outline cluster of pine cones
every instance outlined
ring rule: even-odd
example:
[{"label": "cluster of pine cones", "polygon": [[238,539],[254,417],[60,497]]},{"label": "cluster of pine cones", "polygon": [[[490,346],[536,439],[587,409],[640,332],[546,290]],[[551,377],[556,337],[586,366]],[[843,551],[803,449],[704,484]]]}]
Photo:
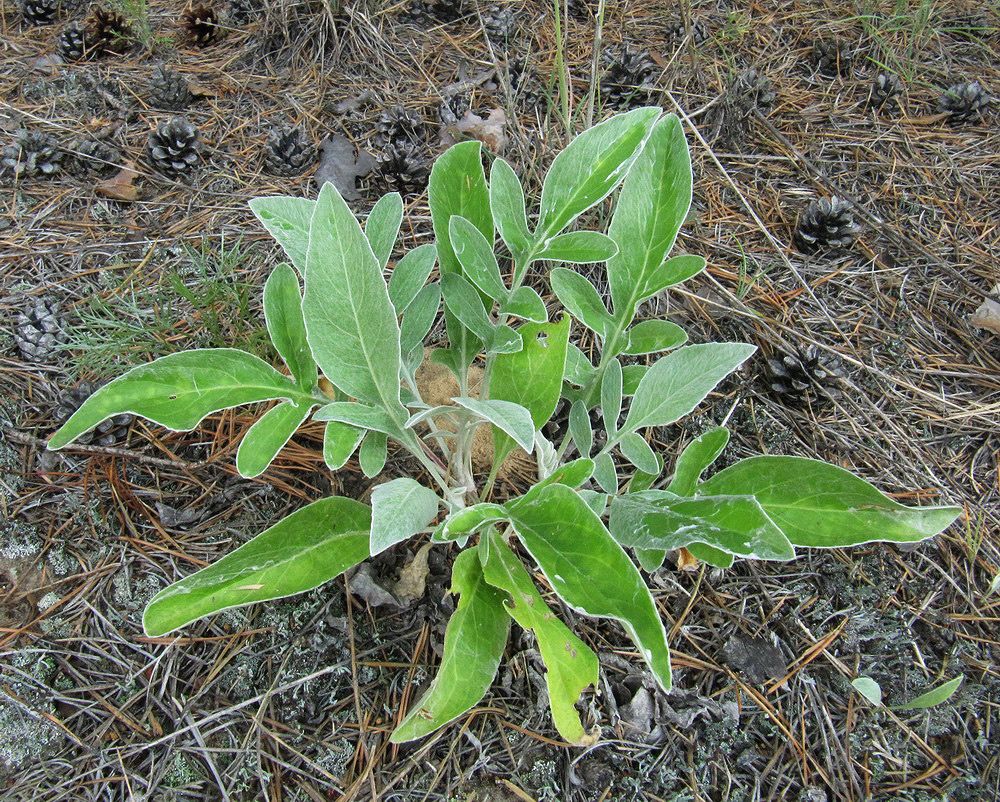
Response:
[{"label": "cluster of pine cones", "polygon": [[430,164],[427,154],[428,127],[420,115],[402,106],[394,106],[382,112],[377,123],[376,142],[379,149],[375,155],[375,172],[386,186],[403,194],[419,192],[426,186],[430,171]]}]

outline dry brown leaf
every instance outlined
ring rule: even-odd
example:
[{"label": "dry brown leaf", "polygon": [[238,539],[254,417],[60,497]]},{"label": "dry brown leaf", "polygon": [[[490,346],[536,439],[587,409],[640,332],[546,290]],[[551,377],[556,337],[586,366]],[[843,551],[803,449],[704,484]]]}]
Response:
[{"label": "dry brown leaf", "polygon": [[125,162],[124,167],[115,175],[99,182],[95,186],[96,193],[100,196],[124,202],[135,202],[138,198],[138,189],[135,185],[135,180],[139,174],[136,170],[134,162]]},{"label": "dry brown leaf", "polygon": [[369,174],[374,167],[376,160],[366,151],[362,150],[355,156],[354,146],[344,135],[336,134],[326,138],[320,145],[321,154],[319,166],[315,173],[315,179],[319,188],[328,181],[335,186],[346,201],[358,200],[361,196],[356,187],[356,180]]},{"label": "dry brown leaf", "polygon": [[492,153],[501,154],[505,149],[508,141],[505,128],[507,121],[505,113],[502,109],[494,109],[489,113],[488,117],[484,119],[470,110],[454,125],[446,129],[442,137],[442,144],[449,145],[463,139],[475,139],[481,141]]},{"label": "dry brown leaf", "polygon": [[423,597],[426,589],[426,579],[429,573],[428,556],[432,543],[427,541],[417,552],[412,560],[400,571],[400,575],[392,590],[395,596],[403,603],[415,601]]},{"label": "dry brown leaf", "polygon": [[969,318],[969,322],[975,327],[991,331],[995,334],[1000,334],[1000,284],[994,287],[992,295],[985,298],[983,302]]},{"label": "dry brown leaf", "polygon": [[694,571],[698,569],[699,560],[686,549],[682,547],[678,549],[676,556],[676,564],[678,569],[682,571]]}]

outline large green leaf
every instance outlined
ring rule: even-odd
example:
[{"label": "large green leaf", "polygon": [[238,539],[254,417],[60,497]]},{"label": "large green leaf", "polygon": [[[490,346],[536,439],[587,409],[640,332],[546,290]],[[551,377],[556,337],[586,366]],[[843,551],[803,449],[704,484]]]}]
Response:
[{"label": "large green leaf", "polygon": [[700,273],[706,267],[706,260],[700,256],[682,254],[666,260],[661,267],[650,276],[638,299],[641,301],[653,296],[672,286],[682,283]]},{"label": "large green leaf", "polygon": [[313,403],[312,395],[303,392],[288,378],[257,357],[235,348],[195,350],[171,354],[135,368],[97,390],[49,440],[49,449],[60,449],[85,432],[112,416],[128,412],[143,417],[172,430],[191,430],[208,414],[227,408],[260,401],[284,399],[301,403]]},{"label": "large green leaf", "polygon": [[[493,242],[494,231],[490,205],[490,198],[482,163],[480,141],[469,141],[454,145],[438,158],[431,171],[428,186],[428,197],[438,254],[439,268],[442,276],[461,273],[461,266],[451,243],[449,229],[451,218],[456,215],[466,219],[476,226],[488,241]],[[479,339],[465,328],[450,311],[446,309],[446,327],[453,358],[449,363],[463,371],[473,361],[481,346]]]},{"label": "large green leaf", "polygon": [[461,274],[442,274],[441,284],[446,310],[457,321],[477,338],[477,342],[489,342],[493,337],[494,326],[490,319],[480,294],[474,285]]},{"label": "large green leaf", "polygon": [[908,507],[893,501],[864,480],[839,467],[815,460],[786,456],[759,456],[742,460],[712,476],[698,488],[698,493],[705,495],[749,494],[755,497],[771,519],[782,529],[793,545],[812,547],[842,547],[877,541],[912,542],[933,536],[947,528],[962,512],[961,508],[948,506]]},{"label": "large green leaf", "polygon": [[670,492],[680,496],[689,496],[694,494],[702,474],[721,454],[730,439],[729,431],[723,427],[716,427],[701,434],[685,447],[678,458],[670,484],[666,489]]},{"label": "large green leaf", "polygon": [[607,262],[607,269],[615,318],[625,324],[632,319],[639,301],[672,247],[691,202],[692,186],[690,157],[679,121],[675,115],[668,115],[655,125],[641,153],[624,182],[608,232],[618,246],[618,253]]},{"label": "large green leaf", "polygon": [[714,496],[691,499],[677,497],[668,492],[651,490],[623,495],[612,500],[609,528],[616,540],[625,546],[643,550],[668,550],[687,546],[693,543],[702,543],[724,552],[751,559],[786,561],[794,558],[794,551],[789,541],[752,496]]},{"label": "large green leaf", "polygon": [[[496,356],[493,361],[490,385],[491,398],[515,403],[529,410],[535,431],[540,430],[551,417],[559,400],[567,351],[570,319],[564,314],[559,322],[548,324],[524,324],[518,329],[523,341],[523,348],[517,353]],[[495,459],[501,461],[513,448],[513,440],[500,430],[494,430],[494,443]]]},{"label": "large green leaf", "polygon": [[395,265],[390,275],[388,290],[391,301],[398,315],[402,315],[424,287],[436,261],[436,246],[432,243],[427,243],[407,252]]},{"label": "large green leaf", "polygon": [[535,234],[535,242],[544,242],[559,233],[578,216],[608,196],[625,177],[645,142],[654,123],[661,113],[661,109],[652,107],[636,109],[613,117],[583,132],[556,156],[544,180],[540,204],[539,221]]},{"label": "large green leaf", "polygon": [[403,202],[399,193],[394,192],[382,196],[376,203],[369,214],[364,231],[373,252],[379,264],[379,268],[384,270],[387,265],[397,238],[403,215]]},{"label": "large green leaf", "polygon": [[686,332],[678,325],[666,320],[653,319],[639,322],[627,332],[627,342],[623,352],[630,355],[641,355],[660,352],[676,348],[684,344],[688,338]]},{"label": "large green leaf", "polygon": [[525,197],[520,181],[509,164],[501,158],[496,158],[493,163],[490,174],[489,194],[492,216],[501,237],[516,259],[520,259],[530,245],[530,235],[526,215]]},{"label": "large green leaf", "polygon": [[368,555],[370,511],[367,506],[348,498],[334,497],[317,501],[293,513],[237,549],[206,568],[171,585],[154,596],[147,606],[143,618],[143,627],[148,636],[162,636],[205,615],[255,602],[280,598],[315,588],[364,560]]},{"label": "large green leaf", "polygon": [[670,659],[665,629],[650,594],[637,569],[594,512],[575,491],[563,485],[553,484],[508,505],[515,531],[542,570],[555,591],[571,606],[585,614],[619,621],[636,644],[658,682],[667,691],[671,685]]},{"label": "large green leaf", "polygon": [[564,308],[581,323],[595,332],[603,336],[611,319],[597,290],[587,278],[572,270],[565,268],[555,268],[550,273],[550,281],[553,291]]},{"label": "large green leaf", "polygon": [[308,344],[302,310],[302,299],[298,275],[286,263],[281,263],[272,272],[265,285],[263,296],[263,305],[266,324],[273,345],[284,361],[298,384],[305,391],[311,391],[317,380],[317,367]]},{"label": "large green leaf", "polygon": [[262,474],[307,417],[312,405],[303,403],[299,405],[289,402],[282,402],[271,409],[253,424],[241,441],[237,453],[236,465],[240,475],[246,478],[252,478]]},{"label": "large green leaf", "polygon": [[494,253],[492,241],[488,241],[476,225],[462,217],[452,216],[449,231],[453,249],[461,265],[464,276],[478,288],[485,296],[497,302],[507,298],[508,290],[503,281],[498,263]]},{"label": "large green leaf", "polygon": [[495,529],[484,536],[490,541],[483,570],[487,582],[509,594],[510,599],[505,605],[512,618],[522,627],[534,633],[542,659],[546,667],[545,676],[554,723],[561,736],[570,743],[579,745],[590,741],[574,706],[585,688],[598,682],[598,659],[592,650],[582,641],[552,612],[538,591],[527,570]]},{"label": "large green leaf", "polygon": [[310,223],[316,202],[310,199],[286,196],[271,196],[252,199],[249,203],[250,208],[271,235],[276,240],[297,270],[305,276]]},{"label": "large green leaf", "polygon": [[437,515],[440,501],[436,493],[410,478],[401,477],[382,484],[375,488],[371,495],[372,515],[370,549],[372,557],[427,528]]},{"label": "large green leaf", "polygon": [[722,380],[746,360],[756,349],[752,345],[737,343],[710,343],[684,347],[672,352],[655,363],[642,378],[633,397],[623,430],[630,431],[649,426],[667,425],[690,413]]},{"label": "large green leaf", "polygon": [[460,594],[458,605],[447,626],[442,660],[437,674],[430,687],[392,734],[390,740],[394,743],[409,741],[425,736],[460,716],[480,701],[493,682],[508,638],[510,619],[504,608],[504,594],[485,581],[479,559],[474,548],[459,553],[453,567],[452,592]]},{"label": "large green leaf", "polygon": [[548,317],[545,303],[535,290],[527,286],[521,286],[514,290],[501,305],[500,309],[501,313],[536,323],[544,323],[548,321]]},{"label": "large green leaf", "polygon": [[400,331],[381,268],[358,222],[332,183],[325,183],[321,189],[311,223],[303,307],[309,343],[315,358],[326,376],[335,386],[356,399],[380,406],[395,415],[400,408]]},{"label": "large green leaf", "polygon": [[617,251],[617,244],[606,235],[595,231],[579,231],[561,234],[551,239],[537,258],[541,260],[557,261],[578,264],[586,264],[602,262],[612,257]]}]

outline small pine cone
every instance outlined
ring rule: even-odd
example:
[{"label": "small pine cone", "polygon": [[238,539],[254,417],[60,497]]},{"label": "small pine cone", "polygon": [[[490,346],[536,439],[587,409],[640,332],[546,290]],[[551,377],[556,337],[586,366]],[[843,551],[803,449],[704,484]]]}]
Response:
[{"label": "small pine cone", "polygon": [[800,216],[794,237],[795,246],[803,253],[810,254],[824,250],[846,249],[853,244],[861,232],[861,228],[854,219],[854,206],[848,201],[832,196],[831,198],[813,199]]},{"label": "small pine cone", "polygon": [[731,93],[740,97],[742,104],[750,114],[755,108],[765,114],[771,110],[777,97],[771,81],[752,67],[741,72],[730,88]]},{"label": "small pine cone", "polygon": [[181,24],[194,44],[200,47],[205,47],[212,44],[220,39],[224,31],[220,23],[219,15],[213,6],[203,3],[194,3],[185,10],[181,17]]},{"label": "small pine cone", "polygon": [[954,124],[973,121],[983,116],[987,109],[990,101],[990,96],[983,86],[977,81],[954,84],[944,91],[940,98],[938,107],[940,112],[947,113],[949,121]]},{"label": "small pine cone", "polygon": [[16,132],[14,141],[4,148],[0,162],[0,167],[5,172],[9,171],[16,177],[28,176],[27,177],[52,175],[59,170],[62,154],[56,141],[49,134],[21,129]]},{"label": "small pine cone", "polygon": [[261,0],[230,0],[229,7],[229,19],[238,24],[244,25],[260,17],[263,13],[263,9]]},{"label": "small pine cone", "polygon": [[471,108],[471,100],[469,96],[463,93],[454,92],[444,97],[439,107],[438,115],[441,123],[445,126],[452,126],[462,119]]},{"label": "small pine cone", "polygon": [[98,139],[85,139],[76,143],[73,148],[73,163],[74,171],[80,174],[95,173],[107,175],[119,169],[122,160],[121,153],[116,147],[104,140]]},{"label": "small pine cone", "polygon": [[270,131],[265,150],[265,162],[268,170],[273,174],[287,176],[299,176],[315,162],[317,152],[314,145],[303,128],[299,126],[292,127],[283,125],[274,128]]},{"label": "small pine cone", "polygon": [[706,22],[701,19],[693,19],[690,26],[682,19],[678,18],[667,24],[667,34],[670,41],[679,42],[689,35],[693,44],[700,45],[706,42],[710,37],[709,29]]},{"label": "small pine cone", "polygon": [[[114,446],[127,438],[134,416],[127,413],[122,413],[105,420],[92,429],[75,439],[78,443],[105,447]],[[85,381],[61,395],[54,416],[57,422],[62,426],[101,385]]]},{"label": "small pine cone", "polygon": [[24,359],[32,363],[44,361],[55,352],[58,347],[66,338],[58,303],[41,299],[36,301],[25,311],[18,314],[15,323],[15,342]]},{"label": "small pine cone", "polygon": [[837,39],[818,39],[813,43],[812,52],[812,61],[816,69],[821,75],[831,78],[848,75],[851,71],[853,55],[847,44]]},{"label": "small pine cone", "polygon": [[505,46],[510,40],[516,29],[516,19],[513,10],[508,6],[504,6],[493,4],[482,12],[482,25],[488,40],[495,46]]},{"label": "small pine cone", "polygon": [[532,110],[541,106],[544,115],[546,100],[543,85],[537,72],[528,60],[523,58],[512,61],[508,64],[508,77],[510,90],[513,102],[520,107]]},{"label": "small pine cone", "polygon": [[600,88],[603,104],[607,107],[615,109],[624,109],[641,106],[649,102],[656,68],[647,51],[636,49],[624,44],[617,48],[609,48],[603,55],[605,70],[600,82]]},{"label": "small pine cone", "polygon": [[775,358],[768,359],[766,374],[769,388],[778,396],[784,400],[795,404],[803,404],[809,401],[816,402],[821,399],[839,399],[842,394],[838,386],[845,375],[841,362],[838,358],[820,353],[816,346],[810,345],[804,349],[797,348],[790,352],[776,354]]},{"label": "small pine cone", "polygon": [[148,158],[153,167],[168,177],[179,177],[189,172],[199,162],[201,146],[198,136],[197,128],[184,117],[174,117],[168,122],[162,123],[149,134],[147,145]]},{"label": "small pine cone", "polygon": [[108,53],[120,55],[126,53],[130,46],[133,32],[131,24],[124,14],[111,9],[96,7],[91,12],[86,22],[86,41],[89,54],[95,57]]},{"label": "small pine cone", "polygon": [[180,111],[186,109],[194,99],[187,82],[182,75],[160,64],[155,68],[149,83],[149,97],[153,107],[176,111]]},{"label": "small pine cone", "polygon": [[24,0],[22,7],[22,15],[24,20],[28,25],[39,26],[52,24],[56,19],[60,5],[59,0]]},{"label": "small pine cone", "polygon": [[898,96],[903,92],[903,85],[896,73],[886,72],[879,72],[874,79],[871,89],[870,103],[875,108],[881,108],[885,106],[898,106]]},{"label": "small pine cone", "polygon": [[89,56],[86,41],[87,35],[85,27],[78,22],[74,21],[65,26],[58,36],[56,48],[59,55],[66,61],[80,61]]},{"label": "small pine cone", "polygon": [[426,185],[430,170],[428,162],[416,145],[405,141],[389,142],[376,158],[376,171],[384,182],[404,195],[422,192]]},{"label": "small pine cone", "polygon": [[382,112],[377,125],[377,140],[382,144],[388,144],[401,142],[414,144],[423,141],[425,132],[425,125],[423,119],[416,113],[402,106],[394,106]]}]

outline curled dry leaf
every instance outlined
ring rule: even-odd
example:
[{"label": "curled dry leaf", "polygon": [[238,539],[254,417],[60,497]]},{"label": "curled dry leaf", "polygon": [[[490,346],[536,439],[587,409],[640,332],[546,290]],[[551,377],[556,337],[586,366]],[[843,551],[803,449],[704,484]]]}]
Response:
[{"label": "curled dry leaf", "polygon": [[321,154],[319,166],[315,174],[316,183],[319,188],[328,182],[334,185],[344,199],[350,201],[359,199],[361,196],[356,187],[356,179],[368,176],[375,164],[374,158],[367,151],[361,150],[356,157],[353,144],[344,136],[337,134],[326,138],[320,145]]},{"label": "curled dry leaf", "polygon": [[997,285],[990,296],[989,295],[970,317],[970,323],[977,328],[989,330],[995,334],[1000,334],[1000,285]]},{"label": "curled dry leaf", "polygon": [[428,556],[432,543],[427,541],[417,552],[411,561],[401,570],[399,578],[393,587],[394,595],[402,602],[410,602],[418,600],[424,595],[426,588],[426,581],[429,571]]},{"label": "curled dry leaf", "polygon": [[135,168],[134,162],[128,161],[119,172],[107,179],[98,182],[95,186],[96,193],[100,196],[124,202],[135,202],[138,198],[138,188],[134,183],[139,174]]},{"label": "curled dry leaf", "polygon": [[455,125],[448,127],[442,135],[442,144],[449,146],[462,139],[475,139],[481,141],[492,153],[499,154],[505,150],[507,143],[506,125],[507,121],[505,113],[502,109],[493,109],[485,119],[468,109],[464,115]]}]

